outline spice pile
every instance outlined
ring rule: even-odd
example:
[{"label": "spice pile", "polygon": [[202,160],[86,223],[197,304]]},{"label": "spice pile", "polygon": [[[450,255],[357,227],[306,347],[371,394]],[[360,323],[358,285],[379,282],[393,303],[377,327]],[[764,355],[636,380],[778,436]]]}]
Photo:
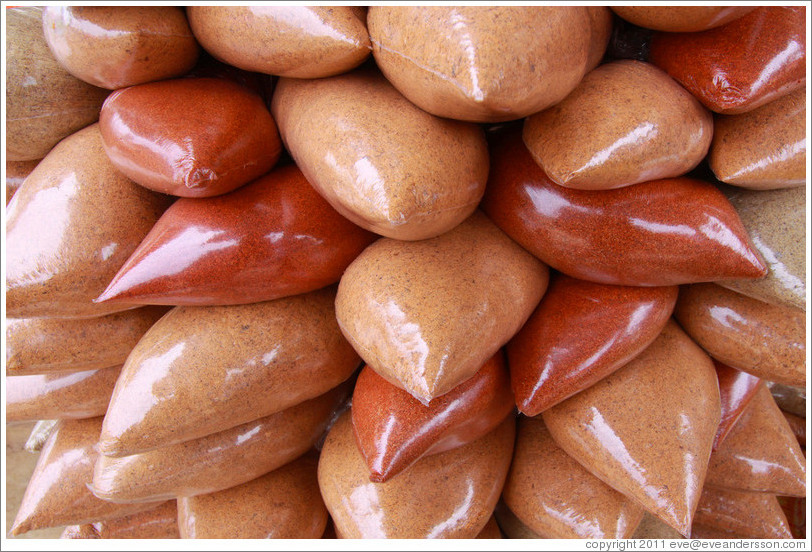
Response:
[{"label": "spice pile", "polygon": [[15,7],[6,11],[7,68],[6,421],[50,420],[38,462],[11,533],[65,525],[64,538],[799,538],[805,535],[806,240],[805,7],[188,7]]}]

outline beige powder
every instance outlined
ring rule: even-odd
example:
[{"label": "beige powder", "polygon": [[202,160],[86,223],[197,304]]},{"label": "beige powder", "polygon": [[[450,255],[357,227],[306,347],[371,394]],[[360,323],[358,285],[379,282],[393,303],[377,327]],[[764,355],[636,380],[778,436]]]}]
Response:
[{"label": "beige powder", "polygon": [[145,502],[217,492],[249,481],[278,468],[300,456],[313,446],[322,435],[334,412],[348,396],[349,389],[346,384],[316,398],[258,420],[198,439],[130,456],[115,458],[100,455],[95,467],[92,491],[98,496],[114,502]]},{"label": "beige powder", "polygon": [[483,132],[478,126],[436,117],[421,110],[406,99],[377,72],[362,69],[341,76],[315,80],[280,79],[273,97],[272,111],[284,143],[307,179],[338,212],[365,229],[396,239],[416,240],[434,237],[453,228],[473,212],[482,197],[488,174],[488,154]]},{"label": "beige powder", "polygon": [[339,285],[335,312],[342,331],[369,366],[390,382],[404,389],[425,404],[471,377],[524,324],[543,295],[548,281],[548,268],[511,240],[483,214],[478,211],[461,225],[437,238],[415,242],[381,239],[369,246],[346,270]]},{"label": "beige powder", "polygon": [[361,361],[342,334],[336,321],[334,306],[336,287],[332,287],[267,302],[232,306],[200,307],[176,307],[149,330],[129,355],[113,394],[103,427],[99,448],[107,456],[125,456],[206,436],[267,416],[323,394],[349,378]]},{"label": "beige powder", "polygon": [[115,170],[103,150],[98,125],[93,125],[64,139],[41,161],[15,195],[7,209],[6,262],[6,316],[15,318],[57,317],[62,318],[83,318],[101,316],[133,307],[125,304],[97,304],[93,303],[168,206],[170,199],[136,185]]},{"label": "beige powder", "polygon": [[69,74],[57,61],[49,49],[43,34],[41,7],[16,7],[6,10],[7,20],[5,39],[7,47],[6,87],[6,106],[7,124],[5,138],[7,159],[13,161],[23,161],[43,158],[61,139],[98,120],[101,107],[109,91],[90,85]]},{"label": "beige powder", "polygon": [[328,435],[321,453],[318,471],[319,483],[322,495],[336,527],[336,532],[343,538],[475,538],[486,525],[494,509],[506,477],[513,449],[515,422],[512,416],[484,437],[459,448],[423,458],[386,483],[374,483],[369,481],[369,471],[355,441],[348,411],[335,424]]},{"label": "beige powder", "polygon": [[6,421],[33,421],[45,419],[73,419],[92,418],[105,415],[115,385],[121,371],[121,366],[88,371],[42,375],[10,376],[6,378]]},{"label": "beige powder", "polygon": [[89,319],[49,319],[45,318],[9,319],[6,326],[6,375],[24,375],[99,369],[123,364],[130,352],[148,329],[170,309],[166,307],[149,306]]},{"label": "beige powder", "polygon": [[584,391],[544,412],[542,417],[558,445],[600,479],[632,499],[684,535],[689,534],[694,511],[699,500],[712,445],[721,414],[717,377],[712,360],[671,320],[656,340],[637,357],[621,369]]}]

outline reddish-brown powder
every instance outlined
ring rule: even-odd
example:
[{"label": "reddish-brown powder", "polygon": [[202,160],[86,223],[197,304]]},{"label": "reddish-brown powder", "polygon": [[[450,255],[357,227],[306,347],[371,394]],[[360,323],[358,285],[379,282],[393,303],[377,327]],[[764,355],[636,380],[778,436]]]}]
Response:
[{"label": "reddish-brown powder", "polygon": [[159,220],[113,279],[99,300],[175,305],[219,305],[253,303],[311,291],[338,281],[345,268],[376,236],[352,223],[337,212],[314,189],[294,165],[280,168],[229,194],[204,200],[183,198],[175,202]]},{"label": "reddish-brown powder", "polygon": [[714,29],[696,33],[655,33],[651,42],[651,61],[666,71],[711,110],[721,113],[742,113],[756,108],[803,86],[805,82],[806,52],[805,6],[781,7],[761,7],[730,23]]},{"label": "reddish-brown powder", "polygon": [[678,287],[637,287],[604,285],[571,278],[562,274],[556,274],[535,312],[507,346],[512,386],[519,410],[527,416],[534,416],[588,387],[621,367],[646,348],[659,334],[671,315],[678,293]]},{"label": "reddish-brown powder", "polygon": [[761,379],[745,372],[740,371],[714,360],[716,371],[719,383],[721,406],[721,420],[714,441],[713,450],[717,449],[738,420],[742,413],[749,404],[751,400],[760,387]]},{"label": "reddish-brown powder", "polygon": [[694,523],[702,526],[732,532],[744,538],[759,539],[786,539],[792,537],[787,519],[775,495],[767,493],[758,493],[727,490],[704,487],[694,518]]},{"label": "reddish-brown powder", "polygon": [[196,78],[180,78],[148,83],[117,90],[108,97],[101,110],[99,124],[106,153],[118,170],[137,183],[152,190],[183,197],[210,197],[231,191],[266,173],[279,160],[281,144],[275,123],[260,97],[237,83],[226,79]]},{"label": "reddish-brown powder", "polygon": [[370,471],[370,481],[383,482],[395,476],[426,454],[435,454],[464,445],[485,435],[511,414],[514,405],[507,368],[501,348],[475,375],[445,394],[436,398],[426,407],[407,392],[387,381],[368,366],[363,369],[356,383],[352,406],[352,420],[356,441]]},{"label": "reddish-brown powder", "polygon": [[554,268],[576,278],[608,284],[658,286],[731,278],[756,278],[764,276],[767,270],[765,263],[751,245],[746,231],[735,211],[723,194],[709,183],[683,177],[648,182],[613,190],[572,190],[554,184],[532,158],[515,128],[492,136],[490,177],[482,205],[485,211],[498,226],[527,250]]}]

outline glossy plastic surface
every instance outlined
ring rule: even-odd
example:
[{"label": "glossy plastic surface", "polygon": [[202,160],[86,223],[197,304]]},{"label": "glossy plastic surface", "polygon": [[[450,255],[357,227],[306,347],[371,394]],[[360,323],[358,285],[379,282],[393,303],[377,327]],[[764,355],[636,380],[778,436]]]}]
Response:
[{"label": "glossy plastic surface", "polygon": [[177,307],[154,325],[133,350],[126,361],[108,409],[99,445],[101,453],[111,456],[128,455],[202,437],[264,417],[325,393],[349,378],[361,361],[341,333],[335,318],[335,287],[314,292],[268,302],[226,307]]},{"label": "glossy plastic surface", "polygon": [[721,445],[711,456],[705,485],[737,490],[746,490],[790,496],[805,496],[805,458],[791,429],[765,386],[761,386],[749,405]]},{"label": "glossy plastic surface", "polygon": [[806,382],[806,317],[804,311],[790,307],[782,307],[768,304],[713,284],[696,284],[682,288],[675,310],[675,317],[692,338],[715,359],[734,368],[745,371],[763,379],[800,387],[804,387]]},{"label": "glossy plastic surface", "polygon": [[724,25],[747,14],[756,8],[748,6],[612,6],[611,9],[622,18],[641,27],[670,32],[696,32],[706,30]]},{"label": "glossy plastic surface", "polygon": [[135,184],[116,171],[105,154],[97,125],[92,125],[63,140],[32,172],[7,208],[6,259],[6,316],[15,318],[44,317],[77,318],[93,317],[133,308],[128,304],[103,305],[92,303],[146,235],[168,205],[168,199]]},{"label": "glossy plastic surface", "polygon": [[514,403],[506,364],[501,349],[479,369],[475,375],[425,406],[405,391],[391,384],[369,367],[364,368],[358,378],[353,395],[352,418],[354,433],[360,451],[371,473],[370,481],[385,482],[404,470],[425,455],[438,453],[462,446],[483,436],[500,424],[513,410]]},{"label": "glossy plastic surface", "polygon": [[33,421],[47,419],[76,419],[91,418],[105,415],[115,385],[122,368],[118,366],[89,371],[43,375],[9,376],[6,380],[6,421]]},{"label": "glossy plastic surface", "polygon": [[317,477],[318,454],[310,453],[252,481],[216,493],[178,498],[178,522],[182,538],[213,539],[266,539],[295,538],[318,539],[323,534],[327,523],[328,513],[320,495]]},{"label": "glossy plastic surface", "polygon": [[217,58],[242,69],[287,77],[302,78],[320,78],[336,75],[350,70],[362,63],[370,55],[371,47],[366,25],[366,11],[360,7],[318,6],[290,6],[257,5],[253,6],[191,6],[187,12],[193,31],[203,47]]},{"label": "glossy plastic surface", "polygon": [[220,305],[253,303],[312,291],[336,282],[352,260],[378,236],[355,225],[336,212],[313,188],[294,165],[279,168],[234,192],[219,197],[202,200],[183,198],[175,202],[159,220],[99,298],[100,301],[136,302],[178,305]]},{"label": "glossy plastic surface", "polygon": [[806,189],[802,186],[793,189],[764,191],[725,187],[724,191],[737,211],[749,234],[756,249],[761,253],[770,270],[765,278],[756,280],[719,281],[719,285],[769,303],[806,310],[806,259],[807,251],[805,226],[806,206]]},{"label": "glossy plastic surface", "polygon": [[673,322],[669,322],[660,335],[646,350],[621,369],[575,396],[545,411],[542,415],[553,438],[569,454],[600,479],[631,498],[684,535],[689,535],[693,513],[700,496],[714,437],[720,418],[720,403],[717,379],[711,359]]},{"label": "glossy plastic surface", "polygon": [[194,66],[200,50],[187,22],[182,8],[163,6],[121,6],[109,7],[50,6],[43,9],[42,24],[46,41],[57,60],[74,76],[96,86],[112,90],[182,75]]},{"label": "glossy plastic surface", "polygon": [[6,161],[6,174],[5,179],[6,201],[7,206],[13,196],[22,184],[26,177],[30,174],[40,161],[39,159],[27,161]]},{"label": "glossy plastic surface", "polygon": [[182,78],[144,84],[115,91],[107,98],[101,112],[99,123],[106,153],[118,170],[139,184],[153,190],[181,197],[211,197],[231,191],[268,172],[280,157],[281,147],[276,124],[259,96],[231,80],[214,78]]},{"label": "glossy plastic surface", "polygon": [[754,110],[740,115],[717,115],[714,125],[714,136],[710,151],[709,163],[718,180],[741,187],[760,190],[776,189],[803,186],[806,182],[806,90],[801,88]]},{"label": "glossy plastic surface", "polygon": [[755,394],[760,389],[761,379],[752,375],[735,369],[714,360],[714,362],[719,384],[721,404],[721,420],[714,441],[713,450],[717,449],[730,431],[737,422]]},{"label": "glossy plastic surface", "polygon": [[336,314],[342,331],[369,366],[391,383],[400,387],[425,404],[467,380],[521,328],[543,295],[548,281],[548,268],[511,240],[478,211],[456,228],[436,238],[416,242],[382,239],[369,246],[347,269],[340,282],[336,302]]},{"label": "glossy plastic surface", "polygon": [[101,428],[102,418],[62,421],[46,442],[30,480],[15,520],[10,531],[13,536],[37,529],[66,525],[90,523],[96,521],[116,518],[156,507],[157,503],[141,504],[116,504],[101,500],[94,496],[87,487],[93,476],[93,467],[98,455],[95,447]]},{"label": "glossy plastic surface", "polygon": [[647,347],[660,333],[671,315],[678,293],[678,287],[640,287],[604,285],[575,279],[562,274],[554,274],[542,300],[527,322],[506,347],[510,368],[511,384],[519,410],[527,416],[534,416],[590,386],[624,365]]},{"label": "glossy plastic surface", "polygon": [[552,267],[573,277],[605,284],[660,286],[728,278],[760,278],[766,273],[766,266],[750,245],[748,236],[735,211],[722,193],[709,183],[684,177],[647,182],[614,190],[589,191],[568,189],[554,184],[532,158],[515,128],[492,136],[491,173],[482,206],[492,220],[518,243]]},{"label": "glossy plastic surface", "polygon": [[360,69],[346,75],[316,80],[279,79],[273,98],[272,111],[287,149],[307,179],[337,211],[363,228],[395,239],[414,240],[431,238],[450,230],[471,214],[481,199],[487,178],[488,164],[487,148],[482,130],[476,125],[436,117],[423,111],[407,100],[379,73],[366,69]]},{"label": "glossy plastic surface", "polygon": [[4,138],[7,160],[18,161],[41,159],[62,139],[98,120],[101,107],[109,91],[87,84],[68,73],[53,56],[43,35],[41,7],[26,6],[6,8],[7,24],[4,30],[7,48],[6,83],[6,104],[7,126]]},{"label": "glossy plastic surface", "polygon": [[524,123],[523,140],[535,160],[555,183],[570,188],[588,190],[612,189],[653,180],[681,176],[697,166],[707,153],[713,134],[713,120],[711,114],[694,98],[663,71],[651,64],[633,60],[618,60],[601,66],[587,74],[578,86],[562,101],[550,108],[527,118]]},{"label": "glossy plastic surface", "polygon": [[703,491],[694,518],[694,523],[707,527],[733,532],[746,538],[757,539],[784,539],[793,538],[785,515],[775,496],[767,493],[754,493],[710,488],[706,487]]},{"label": "glossy plastic surface", "polygon": [[417,106],[440,117],[477,122],[493,122],[519,119],[561,101],[579,82],[595,57],[592,51],[593,20],[585,7],[515,6],[372,6],[369,11],[368,24],[376,63],[395,87]]},{"label": "glossy plastic surface", "polygon": [[92,490],[95,495],[112,502],[143,502],[212,493],[236,486],[261,476],[284,465],[307,452],[322,435],[335,411],[347,398],[349,389],[345,384],[316,398],[258,420],[198,439],[149,451],[144,453],[118,458],[99,456],[93,476]]},{"label": "glossy plastic surface", "polygon": [[144,307],[100,317],[76,320],[31,318],[27,319],[8,319],[6,327],[6,375],[25,375],[92,370],[123,364],[130,352],[147,330],[169,310],[165,307]]},{"label": "glossy plastic surface", "polygon": [[485,526],[493,511],[504,483],[512,455],[516,421],[511,416],[487,435],[462,447],[423,458],[387,483],[370,482],[368,469],[356,444],[349,412],[345,413],[335,424],[328,435],[320,456],[318,475],[321,493],[341,538],[474,538]]},{"label": "glossy plastic surface", "polygon": [[128,539],[180,539],[178,524],[178,509],[176,500],[169,500],[155,508],[142,512],[116,519],[78,526],[68,526],[60,538]]},{"label": "glossy plastic surface", "polygon": [[805,6],[769,6],[759,8],[740,18],[718,28],[696,33],[655,33],[651,43],[651,61],[666,71],[708,108],[719,113],[744,113],[779,98],[804,86],[806,61]]},{"label": "glossy plastic surface", "polygon": [[533,531],[548,538],[568,539],[611,538],[615,539],[630,538],[643,516],[644,510],[628,498],[610,487],[590,473],[556,444],[540,417],[532,418],[521,417],[518,423],[515,451],[510,470],[503,492],[504,502],[516,516]]}]

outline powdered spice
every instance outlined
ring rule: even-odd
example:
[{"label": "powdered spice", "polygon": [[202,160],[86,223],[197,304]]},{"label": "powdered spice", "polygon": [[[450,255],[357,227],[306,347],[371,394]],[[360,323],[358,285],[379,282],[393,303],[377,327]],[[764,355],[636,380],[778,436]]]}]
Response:
[{"label": "powdered spice", "polygon": [[233,190],[266,173],[280,157],[281,145],[275,123],[261,98],[252,91],[231,80],[212,78],[181,78],[148,83],[117,90],[108,97],[101,110],[99,125],[106,153],[115,167],[133,181],[152,190],[177,196],[198,198],[219,195]]},{"label": "powdered spice", "polygon": [[755,247],[766,261],[769,270],[766,278],[755,280],[725,280],[716,282],[722,286],[765,302],[806,310],[806,232],[805,227],[806,205],[806,191],[804,186],[783,190],[745,190],[725,185],[722,189],[735,208],[753,241]]},{"label": "powdered spice", "polygon": [[177,307],[156,323],[138,343],[126,361],[106,415],[99,446],[101,453],[112,456],[123,456],[199,438],[267,416],[323,394],[348,379],[360,364],[360,359],[342,334],[336,321],[334,306],[336,290],[334,286],[313,292],[255,304],[215,307]]},{"label": "powdered spice", "polygon": [[[571,398],[543,412],[544,421],[557,444],[593,474],[687,536],[690,531],[693,513],[700,496],[714,437],[720,418],[720,403],[717,379],[711,359],[671,320],[656,340],[642,353],[621,369]],[[617,454],[619,445],[624,452]]]},{"label": "powdered spice", "polygon": [[802,451],[786,420],[765,386],[761,387],[745,411],[719,448],[711,455],[705,485],[730,489],[753,491],[789,496],[805,496],[805,459]]},{"label": "powdered spice", "polygon": [[91,370],[123,364],[130,352],[147,330],[170,309],[163,307],[145,307],[99,317],[84,319],[56,319],[36,318],[7,320],[6,331],[6,375],[22,375]]},{"label": "powdered spice", "polygon": [[[592,53],[593,21],[587,8],[580,6],[454,6],[372,6],[369,12],[368,23],[375,61],[387,78],[407,98],[422,109],[441,117],[478,122],[494,122],[518,119],[539,111],[563,99],[579,82],[596,56]],[[596,40],[596,50],[605,50],[607,33]],[[505,71],[505,59],[513,60],[510,71]]]},{"label": "powdered spice", "polygon": [[754,110],[738,115],[717,115],[714,124],[714,135],[708,159],[711,169],[720,181],[745,188],[763,190],[803,186],[806,182],[806,90],[801,88]]},{"label": "powdered spice", "polygon": [[278,169],[231,193],[204,201],[188,198],[179,199],[163,215],[116,275],[98,300],[107,301],[178,305],[229,305],[260,302],[311,291],[336,282],[351,261],[377,236],[357,226],[338,213],[318,194],[293,164]]},{"label": "powdered spice", "polygon": [[536,533],[547,538],[629,538],[635,530],[645,511],[630,499],[610,487],[590,473],[556,444],[540,417],[531,418],[521,417],[518,423],[515,451],[503,493],[504,502],[520,520]]},{"label": "powdered spice", "polygon": [[744,113],[781,97],[804,86],[806,65],[805,6],[771,6],[761,7],[738,19],[720,27],[697,33],[655,33],[651,41],[650,58],[653,63],[666,71],[708,108],[719,113]]},{"label": "powdered spice", "polygon": [[46,40],[57,61],[73,75],[96,86],[112,90],[182,75],[192,69],[201,49],[191,32],[182,8],[163,6],[152,6],[148,11],[139,6],[92,7],[66,6],[50,6],[43,9],[43,27]]},{"label": "powdered spice", "polygon": [[424,457],[387,483],[370,483],[369,471],[355,442],[350,415],[347,411],[335,424],[328,435],[321,453],[318,472],[320,490],[341,538],[473,538],[484,528],[493,511],[504,483],[512,455],[516,421],[510,416],[498,427],[480,439],[461,447],[442,453]]},{"label": "powdered spice", "polygon": [[54,58],[43,35],[42,7],[15,7],[5,11],[8,16],[5,37],[7,46],[6,89],[6,104],[7,124],[4,138],[7,160],[22,161],[41,159],[62,139],[98,120],[101,107],[109,91],[88,84],[68,73]]},{"label": "powdered spice", "polygon": [[259,478],[219,492],[178,499],[178,522],[182,538],[211,539],[261,539],[300,538],[313,539],[320,538],[326,527],[328,514],[319,491],[317,476],[318,454],[313,451]]},{"label": "powdered spice", "polygon": [[562,101],[550,108],[526,118],[523,129],[523,140],[535,160],[554,183],[571,188],[586,190],[599,190],[617,188],[651,180],[681,176],[697,166],[707,153],[713,133],[713,120],[711,114],[681,86],[656,66],[635,60],[621,60],[604,64],[586,75],[576,88]]},{"label": "powdered spice", "polygon": [[514,404],[507,367],[500,349],[470,378],[447,393],[434,399],[428,406],[423,405],[406,391],[388,382],[369,367],[362,369],[355,386],[352,404],[352,417],[354,434],[360,451],[371,473],[370,481],[385,482],[404,470],[424,455],[435,454],[462,446],[483,436],[499,425],[513,410]]},{"label": "powdered spice", "polygon": [[675,317],[692,338],[715,359],[730,366],[767,380],[802,387],[806,384],[806,314],[800,309],[772,305],[709,283],[682,287],[674,313]]},{"label": "powdered spice", "polygon": [[363,228],[388,237],[404,240],[417,240],[431,238],[452,229],[473,212],[481,199],[487,178],[488,164],[487,148],[481,128],[472,124],[436,117],[420,109],[405,98],[379,72],[362,68],[343,75],[321,79],[279,79],[273,98],[272,111],[286,147],[307,179],[338,212]]},{"label": "powdered spice", "polygon": [[130,181],[115,169],[105,154],[97,125],[91,125],[60,142],[38,165],[15,195],[7,210],[6,259],[6,315],[15,318],[51,317],[68,318],[84,318],[101,316],[133,307],[126,304],[97,304],[93,302],[156,222],[169,203],[169,198],[150,191]]},{"label": "powdered spice", "polygon": [[116,518],[156,507],[155,503],[138,504],[114,503],[99,499],[91,493],[88,487],[93,477],[93,466],[98,456],[96,445],[101,428],[102,417],[82,420],[64,420],[51,435],[42,450],[34,472],[31,477],[16,518],[11,528],[11,535],[18,535],[32,530],[56,526],[89,523],[96,521]]},{"label": "powdered spice", "polygon": [[641,352],[658,336],[669,319],[678,295],[677,286],[650,287],[612,286],[579,280],[555,273],[542,300],[527,322],[507,345],[512,387],[519,410],[527,416],[534,416],[590,386],[624,365]]},{"label": "powdered spice", "polygon": [[336,302],[336,313],[342,332],[371,368],[390,382],[401,387],[425,404],[467,380],[523,325],[543,295],[548,283],[548,268],[511,240],[484,215],[478,211],[454,229],[436,238],[411,242],[386,238],[373,243],[348,267],[340,282]]},{"label": "powdered spice", "polygon": [[788,539],[792,537],[787,519],[775,495],[764,493],[745,492],[704,487],[694,518],[694,524],[734,533],[740,537],[754,539]]},{"label": "powdered spice", "polygon": [[730,203],[712,184],[685,177],[652,181],[613,190],[572,190],[554,184],[536,163],[525,147],[518,132],[511,128],[492,136],[491,174],[482,205],[483,209],[498,226],[528,251],[554,268],[576,278],[605,284],[647,286],[661,286],[726,278],[760,278],[766,274],[766,265],[751,245],[746,231]]},{"label": "powdered spice", "polygon": [[346,399],[350,390],[347,383],[320,396],[264,418],[204,437],[130,456],[115,458],[101,455],[96,463],[92,487],[94,495],[115,502],[137,502],[154,501],[217,492],[249,481],[278,468],[307,452],[323,434],[333,414]]},{"label": "powdered spice", "polygon": [[714,360],[714,366],[716,370],[719,385],[721,404],[721,420],[714,441],[713,450],[717,449],[730,431],[735,425],[746,408],[761,386],[761,380],[757,377],[730,367]]},{"label": "powdered spice", "polygon": [[115,385],[121,371],[121,366],[88,371],[40,375],[10,376],[6,378],[6,421],[31,421],[47,419],[73,419],[92,418],[105,415]]},{"label": "powdered spice", "polygon": [[247,70],[294,78],[322,78],[346,72],[362,63],[370,55],[371,47],[366,26],[366,10],[361,6],[278,6],[266,5],[261,7],[213,6],[192,6],[187,8],[188,17],[196,38],[207,51],[231,65]]},{"label": "powdered spice", "polygon": [[152,509],[120,518],[77,526],[68,526],[60,538],[120,539],[181,539],[178,527],[178,509],[176,500],[170,500]]}]

